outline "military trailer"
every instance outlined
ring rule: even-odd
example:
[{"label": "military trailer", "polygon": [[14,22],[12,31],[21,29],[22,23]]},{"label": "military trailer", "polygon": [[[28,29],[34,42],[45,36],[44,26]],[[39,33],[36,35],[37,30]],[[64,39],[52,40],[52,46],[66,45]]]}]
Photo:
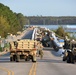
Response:
[{"label": "military trailer", "polygon": [[10,61],[14,61],[18,62],[22,59],[24,59],[26,61],[32,60],[32,62],[36,62],[36,57],[37,51],[36,47],[37,45],[37,41],[36,40],[32,40],[27,39],[23,40],[20,40],[12,42],[10,42]]},{"label": "military trailer", "polygon": [[75,63],[76,61],[76,41],[71,41],[69,45],[69,49],[66,49],[64,53],[63,60],[63,61],[67,61],[67,63]]}]

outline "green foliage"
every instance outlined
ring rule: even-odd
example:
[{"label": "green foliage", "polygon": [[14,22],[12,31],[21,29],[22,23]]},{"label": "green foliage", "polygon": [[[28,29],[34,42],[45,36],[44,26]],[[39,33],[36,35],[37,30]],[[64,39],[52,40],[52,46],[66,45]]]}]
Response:
[{"label": "green foliage", "polygon": [[68,36],[70,39],[70,37],[69,33],[65,32],[62,26],[60,26],[55,32],[57,35],[63,37]]},{"label": "green foliage", "polygon": [[27,20],[23,14],[20,13],[16,14],[16,15],[21,28],[24,28],[22,27],[26,24]]},{"label": "green foliage", "polygon": [[7,34],[10,28],[9,24],[6,19],[7,18],[5,18],[2,16],[0,16],[0,32],[1,36],[6,36],[6,32]]},{"label": "green foliage", "polygon": [[60,27],[56,30],[56,34],[58,34],[60,36],[64,37],[65,36],[65,32],[63,28],[61,27]]},{"label": "green foliage", "polygon": [[25,17],[21,14],[20,13],[18,14],[14,13],[12,10],[11,11],[9,7],[5,6],[4,5],[0,3],[0,36],[5,37],[6,37],[6,36],[8,32],[14,34],[16,34],[17,31],[20,31],[25,23]]}]

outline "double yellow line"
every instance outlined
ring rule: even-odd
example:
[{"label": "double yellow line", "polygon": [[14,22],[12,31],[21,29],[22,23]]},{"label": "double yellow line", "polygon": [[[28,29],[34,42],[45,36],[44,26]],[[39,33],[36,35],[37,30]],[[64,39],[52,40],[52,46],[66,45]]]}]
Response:
[{"label": "double yellow line", "polygon": [[7,71],[7,75],[14,75],[14,72],[6,68],[2,67],[0,67],[0,69],[5,71],[6,73]]},{"label": "double yellow line", "polygon": [[[33,63],[33,64],[28,75],[36,75],[36,73],[37,63]],[[14,72],[6,68],[2,67],[0,67],[0,69],[8,73],[6,74],[8,75],[14,75]]]},{"label": "double yellow line", "polygon": [[37,63],[33,63],[33,64],[28,75],[36,75],[36,71]]}]

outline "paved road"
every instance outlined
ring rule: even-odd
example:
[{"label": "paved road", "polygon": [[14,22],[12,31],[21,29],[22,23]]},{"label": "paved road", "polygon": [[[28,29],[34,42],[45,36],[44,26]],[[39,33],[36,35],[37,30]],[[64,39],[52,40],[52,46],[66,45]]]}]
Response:
[{"label": "paved road", "polygon": [[32,39],[33,30],[31,30],[27,32],[21,39]]},{"label": "paved road", "polygon": [[18,62],[10,62],[9,57],[10,54],[9,53],[3,56],[0,56],[0,75],[76,75],[76,64],[69,64],[65,62],[63,62],[61,57],[56,55],[56,52],[47,50],[44,50],[44,56],[42,60],[38,57],[37,58],[37,62],[36,63],[32,63],[31,61],[26,62],[23,60],[17,63]]},{"label": "paved road", "polygon": [[37,75],[76,75],[76,64],[69,64],[65,62],[63,62],[61,57],[59,56],[57,56],[56,52],[52,51],[51,52],[49,51],[44,51],[44,56],[43,60],[38,59],[38,63],[37,61],[38,65],[37,70]]},{"label": "paved road", "polygon": [[[62,59],[58,54],[58,52],[53,51],[55,50],[50,50],[46,48],[44,51],[44,56],[42,60],[38,57],[37,58],[37,62],[36,63],[32,63],[31,61],[26,62],[23,60],[19,62],[10,62],[10,53],[8,53],[2,56],[0,56],[0,75],[76,75],[76,64],[69,64],[65,62],[62,61]],[[31,32],[27,32],[30,33],[31,35]],[[28,34],[27,35],[28,37]]]}]

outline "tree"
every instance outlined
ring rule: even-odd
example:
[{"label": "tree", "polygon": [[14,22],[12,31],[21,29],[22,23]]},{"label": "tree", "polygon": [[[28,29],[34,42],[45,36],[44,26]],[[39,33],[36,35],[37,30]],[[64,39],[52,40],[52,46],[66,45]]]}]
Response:
[{"label": "tree", "polygon": [[[25,16],[20,13],[19,14],[15,13],[11,10],[10,9],[10,8],[6,6],[1,3],[0,4],[0,36],[5,37],[6,37],[6,36],[8,32],[12,34],[16,34],[17,31],[21,31],[23,27],[23,24],[24,26],[26,22],[25,19],[26,19]],[[17,17],[17,15],[18,15],[18,16]]]},{"label": "tree", "polygon": [[19,14],[16,14],[18,20],[21,27],[22,29],[23,27],[26,23],[26,21],[27,21],[25,17],[22,13],[17,13]]},{"label": "tree", "polygon": [[10,28],[9,24],[6,19],[7,18],[5,18],[2,16],[0,16],[0,35],[6,37],[7,34]]},{"label": "tree", "polygon": [[57,34],[62,37],[66,36],[65,35],[65,32],[62,26],[61,26],[56,30],[56,34]]}]

